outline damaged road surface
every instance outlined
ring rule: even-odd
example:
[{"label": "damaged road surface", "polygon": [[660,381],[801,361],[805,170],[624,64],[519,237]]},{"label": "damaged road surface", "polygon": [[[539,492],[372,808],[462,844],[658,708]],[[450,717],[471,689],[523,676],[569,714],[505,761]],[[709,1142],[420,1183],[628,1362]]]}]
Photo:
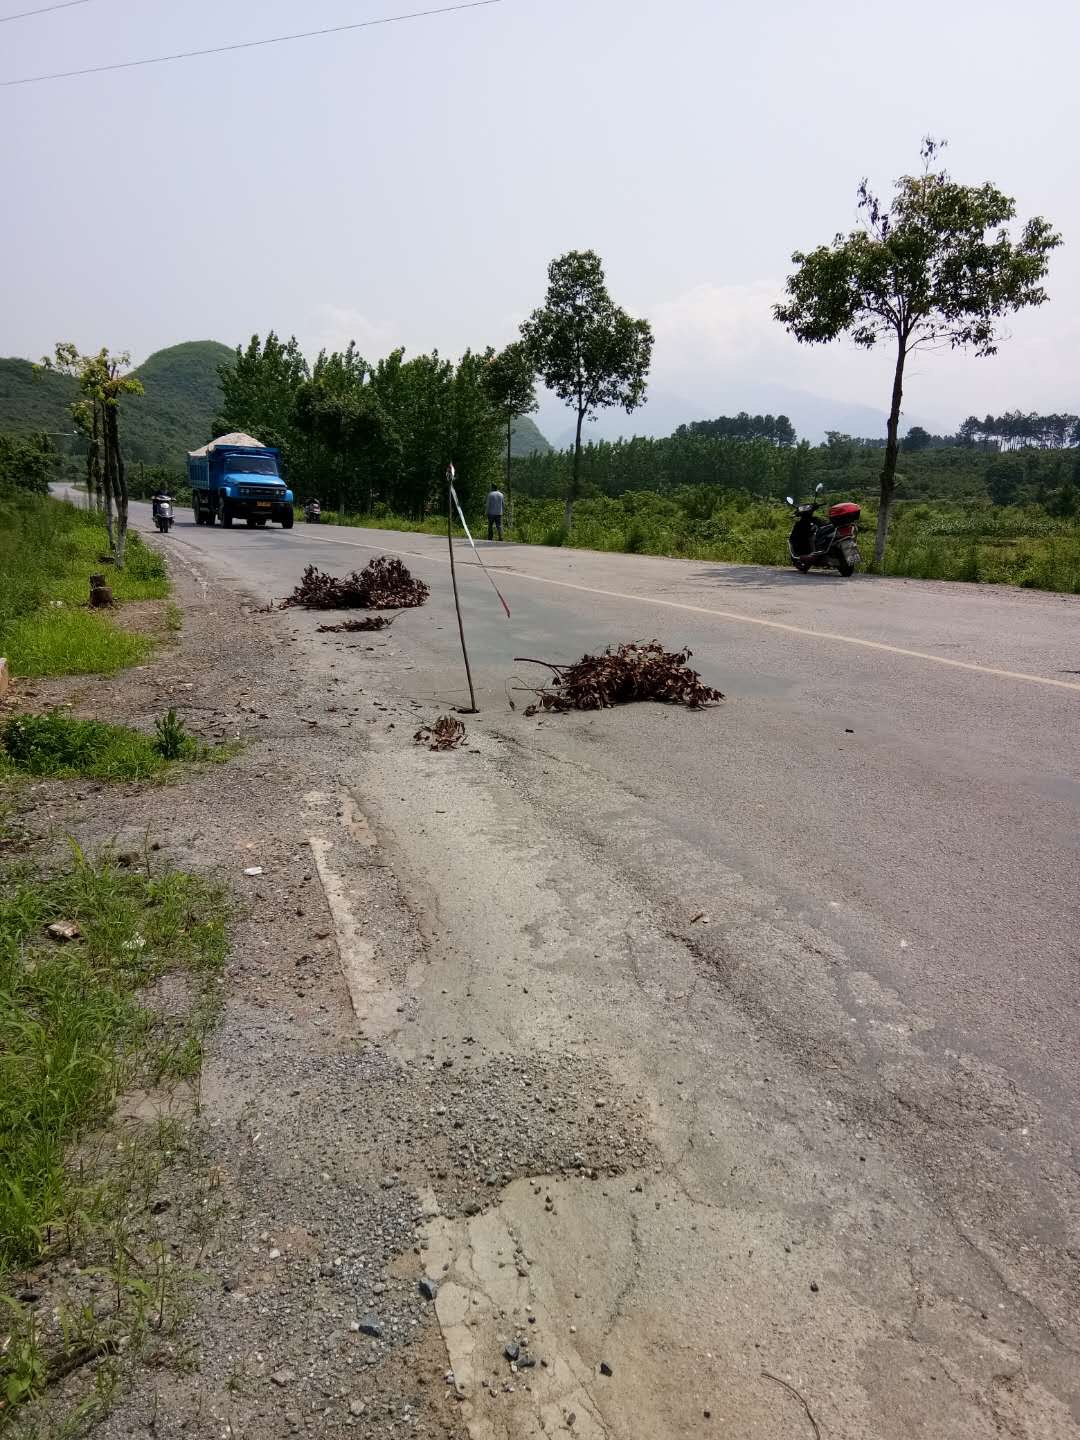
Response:
[{"label": "damaged road surface", "polygon": [[[508,626],[475,568],[460,575],[481,708],[457,749],[437,754],[411,737],[464,698],[444,550],[421,535],[229,535],[179,525],[168,541],[189,605],[193,667],[212,694],[243,685],[249,747],[214,783],[220,863],[263,866],[238,933],[229,1001],[202,1083],[201,1146],[217,1178],[217,1219],[201,1265],[209,1279],[191,1320],[198,1374],[138,1379],[106,1424],[109,1435],[142,1434],[153,1397],[158,1434],[433,1436],[491,1440],[549,1437],[885,1440],[1080,1437],[1076,934],[1076,691],[1000,674],[1055,674],[1080,610],[1068,597],[965,595],[950,586],[850,585],[816,617],[799,591],[758,571],[759,589],[689,563],[504,548],[493,554],[514,616]],[[689,644],[703,679],[729,698],[701,712],[655,705],[528,719],[505,703],[515,653],[563,659],[652,635],[674,651]],[[280,599],[310,562],[341,572],[395,546],[432,591],[428,604],[374,635],[318,634],[316,614],[251,611],[221,662],[208,670],[198,630],[204,606],[232,626],[245,597]],[[963,637],[960,669],[932,659],[946,632]],[[1038,776],[1005,764],[1021,737]]]}]

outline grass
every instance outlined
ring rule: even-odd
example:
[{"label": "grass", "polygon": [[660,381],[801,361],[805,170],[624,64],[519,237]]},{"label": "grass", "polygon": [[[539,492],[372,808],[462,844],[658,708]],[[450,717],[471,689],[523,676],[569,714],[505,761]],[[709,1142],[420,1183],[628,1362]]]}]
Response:
[{"label": "grass", "polygon": [[128,537],[126,563],[122,571],[102,561],[107,551],[107,536],[101,516],[49,498],[25,496],[0,502],[0,654],[6,655],[13,674],[35,677],[60,674],[112,673],[145,659],[153,643],[145,636],[124,632],[106,615],[86,608],[90,573],[106,571],[116,602],[165,598],[170,588],[162,558],[131,532]]},{"label": "grass", "polygon": [[162,778],[177,761],[226,760],[234,751],[231,746],[204,746],[188,733],[173,708],[155,722],[155,733],[152,737],[132,728],[77,717],[64,710],[54,710],[41,715],[17,714],[0,727],[0,778],[13,774],[66,779],[85,777],[106,781],[141,781]]},{"label": "grass", "polygon": [[[121,1333],[133,1340],[144,1330],[160,1330],[176,1281],[163,1252],[150,1247],[143,1227],[159,1171],[179,1142],[174,1123],[100,1143],[101,1164],[89,1161],[86,1138],[109,1120],[119,1095],[132,1087],[191,1077],[201,1065],[203,1037],[218,1014],[226,942],[224,893],[203,880],[174,870],[129,869],[105,856],[92,860],[73,846],[69,863],[52,871],[28,863],[7,866],[0,876],[0,1145],[4,1158],[0,1200],[0,1404],[0,1429],[20,1405],[45,1389],[57,1360],[88,1347],[105,1355]],[[107,1275],[116,1308],[109,1316],[83,1304],[50,1320],[2,1293],[24,1269],[67,1253],[76,1255],[77,1273]],[[190,975],[196,996],[183,1015],[166,1018],[146,1006],[146,986],[176,970]],[[72,939],[51,938],[48,926],[62,921]],[[96,1392],[79,1409],[108,1399]],[[41,1331],[51,1325],[51,1348]]]},{"label": "grass", "polygon": [[[790,513],[783,504],[709,487],[698,487],[663,496],[647,491],[626,493],[617,499],[598,497],[577,501],[571,531],[564,529],[562,501],[515,498],[511,538],[521,543],[760,565],[787,566]],[[1040,506],[994,507],[986,503],[900,502],[895,508],[883,573],[911,578],[1006,584],[1066,593],[1080,593],[1080,525],[1076,520],[1051,517]],[[420,521],[384,513],[332,521],[381,528],[445,534],[445,519],[433,516]],[[867,502],[861,519],[861,547],[869,571],[877,509]]]}]

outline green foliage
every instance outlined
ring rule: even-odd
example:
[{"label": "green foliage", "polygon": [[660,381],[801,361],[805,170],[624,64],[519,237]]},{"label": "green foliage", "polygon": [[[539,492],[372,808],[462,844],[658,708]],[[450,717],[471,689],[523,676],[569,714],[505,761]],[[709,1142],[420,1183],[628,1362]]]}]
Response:
[{"label": "green foliage", "polygon": [[[102,516],[50,499],[25,495],[0,503],[0,654],[5,654],[15,674],[109,673],[143,659],[151,646],[147,638],[121,631],[104,613],[85,609],[90,572],[99,570],[107,539]],[[109,573],[114,596],[119,601],[164,597],[169,589],[162,558],[131,536],[127,568]]]},{"label": "green foliage", "polygon": [[173,761],[188,757],[194,753],[197,748],[193,739],[187,732],[182,720],[178,716],[174,707],[170,707],[166,714],[155,722],[155,735],[154,749],[165,761]]},{"label": "green foliage", "polygon": [[310,368],[292,340],[283,346],[271,332],[264,343],[255,336],[246,351],[238,351],[234,368],[222,367],[225,403],[217,428],[243,430],[282,449],[287,479],[301,501],[314,498],[342,513],[385,506],[416,517],[444,506],[445,467],[454,461],[465,497],[485,491],[497,471],[499,447],[499,416],[493,408],[484,380],[491,352],[466,352],[456,365],[434,353],[408,359],[397,349],[372,367],[350,344],[344,352],[322,352]]},{"label": "green foliage", "polygon": [[17,491],[38,494],[46,494],[49,482],[54,477],[57,458],[57,452],[48,435],[40,432],[31,432],[24,435],[0,433],[0,497]]},{"label": "green foliage", "polygon": [[[87,1128],[101,1123],[112,1111],[116,1095],[143,1075],[153,1077],[164,1049],[174,1051],[178,1037],[141,1006],[137,993],[159,974],[182,966],[211,979],[224,960],[224,906],[221,894],[200,880],[173,871],[155,875],[115,866],[106,859],[93,864],[75,850],[73,865],[58,874],[8,869],[2,876],[0,911],[0,1149],[4,1156],[4,1182],[0,1189],[0,1275],[35,1262],[51,1231],[55,1239],[79,1224],[85,1202],[77,1175],[65,1165],[68,1146]],[[66,944],[48,937],[47,926],[57,920],[76,927],[77,937]]]},{"label": "green foliage", "polygon": [[695,436],[723,439],[754,440],[764,440],[780,446],[790,446],[796,443],[796,431],[787,415],[750,415],[744,411],[735,416],[721,416],[713,420],[693,422],[679,426],[675,433],[680,437]]},{"label": "green foliage", "polygon": [[[221,387],[216,368],[233,357],[232,349],[214,340],[181,343],[150,355],[134,372],[147,393],[136,402],[120,401],[125,458],[137,465],[164,466],[174,487],[183,476],[185,452],[212,437],[212,422],[221,405]],[[22,437],[32,432],[59,432],[50,437],[62,456],[67,456],[74,478],[81,478],[85,442],[78,437],[62,438],[73,433],[71,406],[78,396],[74,379],[66,374],[43,372],[26,359],[0,359],[0,432]]]},{"label": "green foliage", "polygon": [[795,272],[787,279],[787,301],[775,307],[776,318],[802,343],[822,343],[846,334],[858,345],[869,349],[885,337],[896,344],[896,361],[881,484],[876,556],[882,560],[895,484],[898,443],[897,435],[906,359],[916,348],[932,346],[973,349],[978,357],[995,354],[1000,320],[1015,311],[1044,303],[1049,254],[1062,240],[1040,216],[1027,221],[1014,241],[1005,227],[1015,216],[1015,202],[989,182],[976,186],[960,185],[944,170],[934,170],[941,144],[929,138],[923,144],[924,173],[900,177],[890,208],[884,207],[863,181],[858,202],[866,220],[862,227],[808,253],[794,252]]},{"label": "green foliage", "polygon": [[597,410],[618,406],[630,413],[644,402],[654,336],[648,321],[633,318],[610,298],[599,256],[591,251],[571,251],[549,263],[547,299],[520,328],[531,364],[549,389],[576,411],[575,459],[570,485],[566,493],[566,522],[569,526],[573,503],[579,492],[581,433],[584,420]]}]

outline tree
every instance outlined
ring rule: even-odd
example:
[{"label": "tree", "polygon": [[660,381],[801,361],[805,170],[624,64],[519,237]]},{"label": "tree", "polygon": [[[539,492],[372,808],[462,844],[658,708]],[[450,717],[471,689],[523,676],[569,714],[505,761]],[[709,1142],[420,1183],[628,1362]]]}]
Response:
[{"label": "tree", "polygon": [[485,385],[491,405],[505,421],[506,447],[505,479],[509,527],[512,523],[511,474],[511,452],[513,419],[533,412],[538,408],[535,387],[535,371],[525,341],[517,341],[508,345],[500,352],[490,357],[485,374]]},{"label": "tree", "polygon": [[863,180],[858,193],[863,226],[809,253],[794,252],[796,270],[787,280],[787,301],[774,307],[775,317],[802,343],[830,342],[846,332],[859,347],[872,348],[881,338],[895,341],[896,357],[880,491],[875,560],[883,563],[895,482],[905,362],[914,350],[927,347],[971,348],[981,358],[995,353],[998,322],[1009,313],[1046,302],[1043,284],[1050,252],[1062,241],[1043,217],[1025,222],[1016,241],[1011,240],[1006,226],[1015,216],[1015,202],[989,182],[976,186],[960,185],[944,169],[935,169],[942,143],[927,137],[922,148],[923,174],[899,178],[890,209],[884,207]]},{"label": "tree", "polygon": [[296,423],[296,404],[299,388],[310,376],[308,364],[294,336],[283,343],[272,329],[263,341],[254,334],[247,347],[237,347],[234,360],[218,367],[222,393],[221,409],[213,424],[215,436],[238,431],[252,435],[266,445],[281,450],[291,480],[293,466],[302,460],[301,436]]},{"label": "tree", "polygon": [[911,426],[907,432],[902,443],[902,449],[907,452],[916,452],[924,450],[931,446],[933,439],[930,433],[920,426]]},{"label": "tree", "polygon": [[644,402],[653,342],[652,329],[647,321],[633,318],[613,302],[607,290],[600,257],[591,251],[570,251],[549,264],[546,302],[520,327],[529,358],[546,385],[577,413],[573,470],[565,501],[565,527],[570,528],[574,503],[580,492],[581,433],[584,420],[598,409],[620,406],[629,414]]},{"label": "tree", "polygon": [[56,344],[54,357],[44,357],[42,368],[73,376],[79,386],[79,396],[72,404],[71,411],[77,428],[88,437],[92,459],[88,455],[88,482],[102,497],[110,548],[118,568],[123,568],[128,524],[128,492],[119,425],[120,401],[125,394],[140,395],[144,393],[142,382],[128,372],[130,357],[126,352],[112,357],[104,347],[94,355],[82,355],[70,341]]},{"label": "tree", "polygon": [[1004,457],[994,459],[987,468],[985,475],[986,488],[993,504],[1004,506],[1016,504],[1025,476],[1022,461],[1016,458]]}]

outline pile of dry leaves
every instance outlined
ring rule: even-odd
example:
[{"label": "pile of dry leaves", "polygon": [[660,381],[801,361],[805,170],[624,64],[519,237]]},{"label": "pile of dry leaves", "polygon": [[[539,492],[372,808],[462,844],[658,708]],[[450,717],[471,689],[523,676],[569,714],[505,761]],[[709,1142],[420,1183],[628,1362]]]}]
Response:
[{"label": "pile of dry leaves", "polygon": [[526,708],[525,715],[530,716],[542,711],[594,710],[637,701],[657,701],[697,708],[724,699],[721,692],[703,684],[698,673],[687,666],[692,653],[688,648],[675,652],[667,651],[656,641],[621,644],[598,655],[587,655],[567,666],[518,657],[521,663],[543,664],[553,671],[555,678],[552,684],[537,690],[537,701]]},{"label": "pile of dry leaves", "polygon": [[413,577],[401,560],[395,557],[380,556],[369,562],[362,572],[354,572],[343,578],[331,576],[310,565],[305,569],[300,583],[282,605],[319,609],[361,608],[366,609],[402,609],[422,605],[429,596],[429,588],[425,583]]},{"label": "pile of dry leaves", "polygon": [[430,750],[450,750],[464,742],[466,733],[463,722],[449,715],[442,715],[430,727],[424,726],[414,734],[414,741],[419,744],[427,744]]}]

